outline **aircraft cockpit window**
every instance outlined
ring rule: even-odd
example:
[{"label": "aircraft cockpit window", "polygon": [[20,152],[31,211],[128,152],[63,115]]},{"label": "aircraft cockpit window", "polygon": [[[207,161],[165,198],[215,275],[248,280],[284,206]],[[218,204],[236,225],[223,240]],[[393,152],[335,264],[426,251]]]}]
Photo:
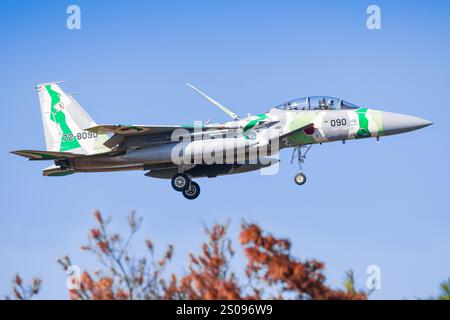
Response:
[{"label": "aircraft cockpit window", "polygon": [[359,107],[355,105],[344,100],[341,100],[340,103],[340,109],[358,109]]},{"label": "aircraft cockpit window", "polygon": [[299,98],[301,99],[297,99],[289,101],[277,107],[276,108],[284,110],[306,110],[307,108],[306,98]]},{"label": "aircraft cockpit window", "polygon": [[339,99],[331,97],[323,96],[314,96],[308,98],[309,104],[309,109],[314,110],[335,110],[337,105],[339,105]]},{"label": "aircraft cockpit window", "polygon": [[309,97],[306,97],[289,101],[280,105],[275,108],[285,110],[329,110],[352,109],[358,109],[359,107],[353,104],[341,99],[327,96],[313,96]]}]

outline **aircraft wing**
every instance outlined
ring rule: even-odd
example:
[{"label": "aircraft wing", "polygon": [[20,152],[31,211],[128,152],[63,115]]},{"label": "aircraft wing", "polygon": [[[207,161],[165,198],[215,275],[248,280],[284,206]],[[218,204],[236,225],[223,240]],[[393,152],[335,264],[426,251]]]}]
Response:
[{"label": "aircraft wing", "polygon": [[[186,129],[190,134],[197,130],[203,131],[206,130],[222,130],[237,129],[234,127],[229,127],[222,125],[206,125],[202,126],[186,125],[108,125],[98,125],[84,130],[99,134],[107,134],[105,133],[113,134],[111,138],[106,141],[104,145],[110,148],[113,148],[120,145],[124,141],[129,138],[136,137],[140,137],[146,140],[151,140],[164,142],[170,140],[170,136],[176,129]],[[133,145],[140,146],[142,142],[138,141],[133,142]]]},{"label": "aircraft wing", "polygon": [[185,129],[190,130],[199,129],[206,130],[210,129],[221,130],[232,129],[234,128],[221,125],[207,125],[203,126],[185,125],[120,125],[116,125],[107,124],[103,125],[98,125],[84,130],[99,134],[111,133],[124,136],[143,135],[148,135],[166,133],[170,133],[178,129]]}]

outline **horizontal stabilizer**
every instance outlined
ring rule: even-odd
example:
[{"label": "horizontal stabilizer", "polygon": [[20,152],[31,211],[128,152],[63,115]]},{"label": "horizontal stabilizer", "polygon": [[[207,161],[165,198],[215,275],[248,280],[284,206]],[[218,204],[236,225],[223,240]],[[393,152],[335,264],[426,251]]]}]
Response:
[{"label": "horizontal stabilizer", "polygon": [[61,168],[60,166],[53,165],[49,167],[48,167],[43,170],[43,176],[53,176],[53,177],[70,175],[71,174],[75,173],[76,172],[70,169]]},{"label": "horizontal stabilizer", "polygon": [[24,157],[28,158],[30,160],[52,160],[65,159],[79,157],[84,155],[80,154],[77,154],[66,152],[49,151],[31,150],[19,150],[17,151],[11,151],[11,153]]}]

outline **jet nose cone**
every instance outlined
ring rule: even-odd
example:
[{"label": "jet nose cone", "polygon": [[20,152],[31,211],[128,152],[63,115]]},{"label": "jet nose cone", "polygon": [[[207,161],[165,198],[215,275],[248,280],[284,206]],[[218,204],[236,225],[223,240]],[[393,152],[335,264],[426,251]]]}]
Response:
[{"label": "jet nose cone", "polygon": [[402,114],[387,112],[382,112],[382,119],[384,135],[388,135],[397,134],[401,133],[415,130],[426,127],[432,124],[432,122],[418,117]]}]

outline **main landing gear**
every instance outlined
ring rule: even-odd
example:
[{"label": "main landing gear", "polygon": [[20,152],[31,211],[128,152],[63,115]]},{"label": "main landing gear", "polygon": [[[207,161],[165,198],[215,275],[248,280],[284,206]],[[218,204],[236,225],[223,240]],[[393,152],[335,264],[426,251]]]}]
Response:
[{"label": "main landing gear", "polygon": [[200,186],[195,182],[190,179],[188,175],[185,174],[180,172],[174,175],[171,180],[171,184],[174,190],[175,190],[182,193],[184,197],[190,200],[196,199],[199,196],[200,192]]},{"label": "main landing gear", "polygon": [[[302,185],[306,183],[306,176],[303,172],[303,164],[305,161],[306,155],[312,146],[312,144],[307,144],[309,145],[302,145],[294,147],[294,148],[291,160],[291,164],[293,163],[296,153],[297,155],[297,159],[299,166],[299,168],[300,172],[295,175],[294,178],[294,182],[298,185]],[[301,151],[304,150],[304,152]]]}]

